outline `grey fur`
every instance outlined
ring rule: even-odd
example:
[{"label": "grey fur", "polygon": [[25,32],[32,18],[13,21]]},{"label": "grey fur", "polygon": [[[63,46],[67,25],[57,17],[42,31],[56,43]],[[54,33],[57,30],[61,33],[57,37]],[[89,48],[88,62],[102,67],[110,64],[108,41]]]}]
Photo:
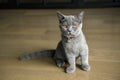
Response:
[{"label": "grey fur", "polygon": [[35,52],[24,55],[20,57],[20,61],[21,59],[22,61],[31,59],[38,58],[49,57],[53,57],[55,52],[55,50],[44,50],[46,51]]},{"label": "grey fur", "polygon": [[[61,39],[57,46],[56,50],[55,51],[41,52],[37,53],[37,55],[33,55],[36,53],[26,55],[21,57],[22,60],[24,60],[32,58],[38,57],[39,54],[39,57],[44,55],[45,56],[49,56],[54,54],[54,56],[53,57],[56,62],[56,63],[58,67],[62,67],[66,65],[65,64],[67,61],[69,65],[66,69],[66,73],[73,73],[76,69],[76,59],[80,57],[81,63],[81,68],[86,71],[89,71],[90,69],[90,67],[88,61],[88,46],[86,42],[86,40],[82,31],[82,23],[83,25],[82,21],[84,12],[81,12],[78,16],[70,15],[65,15],[59,12],[57,12],[57,14],[59,21],[59,25],[61,32]],[[48,54],[50,55],[47,55]]]}]

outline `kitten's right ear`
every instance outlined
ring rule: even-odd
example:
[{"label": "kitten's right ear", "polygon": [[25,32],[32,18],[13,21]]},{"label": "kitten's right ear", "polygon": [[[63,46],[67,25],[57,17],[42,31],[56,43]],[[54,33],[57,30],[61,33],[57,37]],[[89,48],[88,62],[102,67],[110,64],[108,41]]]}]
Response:
[{"label": "kitten's right ear", "polygon": [[83,11],[79,13],[78,18],[81,22],[83,19],[84,11]]},{"label": "kitten's right ear", "polygon": [[58,11],[57,12],[57,16],[60,22],[64,19],[65,19],[65,15]]}]

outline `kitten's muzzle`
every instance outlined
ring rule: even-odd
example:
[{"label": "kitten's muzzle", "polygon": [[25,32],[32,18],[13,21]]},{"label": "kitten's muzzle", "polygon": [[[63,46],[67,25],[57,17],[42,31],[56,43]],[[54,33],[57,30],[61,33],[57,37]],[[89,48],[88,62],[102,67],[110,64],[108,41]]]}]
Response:
[{"label": "kitten's muzzle", "polygon": [[69,27],[67,30],[70,34],[72,31]]},{"label": "kitten's muzzle", "polygon": [[71,30],[67,29],[68,32],[71,32]]}]

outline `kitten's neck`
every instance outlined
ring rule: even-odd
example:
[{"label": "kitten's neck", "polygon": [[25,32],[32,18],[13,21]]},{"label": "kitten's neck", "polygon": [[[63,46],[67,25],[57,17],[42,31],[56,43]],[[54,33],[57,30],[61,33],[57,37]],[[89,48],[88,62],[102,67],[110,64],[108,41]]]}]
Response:
[{"label": "kitten's neck", "polygon": [[71,42],[76,39],[79,38],[81,38],[79,37],[83,35],[80,34],[79,35],[71,37],[66,37],[68,36],[61,35],[62,37],[62,41],[66,42],[67,43]]}]

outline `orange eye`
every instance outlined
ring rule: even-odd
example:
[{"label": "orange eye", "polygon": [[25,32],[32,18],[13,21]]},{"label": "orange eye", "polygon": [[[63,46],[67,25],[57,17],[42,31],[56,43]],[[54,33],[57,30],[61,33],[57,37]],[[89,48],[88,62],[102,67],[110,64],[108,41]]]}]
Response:
[{"label": "orange eye", "polygon": [[71,27],[75,28],[78,26],[74,25]]},{"label": "orange eye", "polygon": [[62,26],[65,28],[67,28],[67,25]]}]

